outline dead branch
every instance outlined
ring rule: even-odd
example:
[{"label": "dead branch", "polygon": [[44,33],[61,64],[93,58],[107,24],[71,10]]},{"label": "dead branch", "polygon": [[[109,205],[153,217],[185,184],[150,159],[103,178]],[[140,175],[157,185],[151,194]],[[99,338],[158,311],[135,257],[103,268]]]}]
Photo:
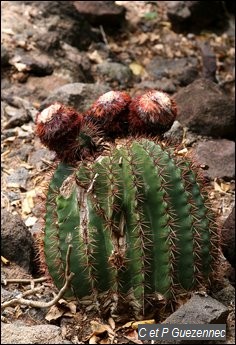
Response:
[{"label": "dead branch", "polygon": [[36,308],[47,308],[52,306],[56,304],[62,297],[66,291],[72,278],[73,278],[74,274],[73,272],[69,273],[69,261],[72,248],[72,245],[69,245],[68,248],[66,256],[65,280],[65,281],[64,285],[56,296],[49,302],[45,302],[30,300],[25,299],[21,296],[24,296],[29,294],[35,293],[39,288],[32,289],[27,291],[23,294],[20,295],[20,297],[5,302],[1,304],[1,308],[5,308],[9,306],[18,305],[24,305]]},{"label": "dead branch", "polygon": [[29,283],[32,284],[32,283],[34,284],[39,282],[43,282],[49,279],[46,277],[39,277],[41,278],[31,279],[4,279],[3,278],[2,283],[5,285],[13,283],[18,283],[25,284]]}]

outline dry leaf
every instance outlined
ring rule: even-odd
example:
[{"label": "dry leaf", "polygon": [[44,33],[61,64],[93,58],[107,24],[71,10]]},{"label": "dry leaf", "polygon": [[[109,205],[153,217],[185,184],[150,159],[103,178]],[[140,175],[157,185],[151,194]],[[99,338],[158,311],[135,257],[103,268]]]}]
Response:
[{"label": "dry leaf", "polygon": [[136,344],[143,344],[143,342],[142,341],[138,339],[138,335],[134,336],[131,336],[125,335],[125,338],[130,341]]},{"label": "dry leaf", "polygon": [[124,328],[128,328],[130,327],[134,329],[138,329],[138,325],[147,324],[155,324],[155,320],[154,319],[150,319],[150,320],[132,321],[131,321],[120,327],[118,328],[120,329]]},{"label": "dry leaf", "polygon": [[29,214],[33,208],[34,206],[34,198],[36,197],[36,193],[35,189],[26,192],[24,200],[23,198],[22,207],[22,214],[25,215]]},{"label": "dry leaf", "polygon": [[187,148],[185,148],[183,149],[178,151],[177,154],[181,156],[185,155],[188,151]]},{"label": "dry leaf", "polygon": [[228,184],[221,182],[220,186],[222,190],[222,191],[227,192],[230,190],[231,190],[231,188],[230,184]]},{"label": "dry leaf", "polygon": [[89,340],[89,344],[98,344],[98,342],[100,339],[100,338],[94,335],[93,334]]},{"label": "dry leaf", "polygon": [[6,265],[7,265],[11,262],[9,260],[2,256],[1,257],[1,261]]},{"label": "dry leaf", "polygon": [[104,60],[103,59],[97,50],[95,50],[91,53],[89,53],[87,54],[90,60],[99,64],[102,63],[103,63]]},{"label": "dry leaf", "polygon": [[138,43],[141,45],[145,43],[145,42],[149,40],[149,34],[147,33],[141,33],[138,37]]},{"label": "dry leaf", "polygon": [[106,325],[101,324],[98,322],[93,320],[89,323],[91,323],[91,327],[93,332],[93,335],[97,335],[101,334],[105,332],[108,332],[108,326]]},{"label": "dry leaf", "polygon": [[50,321],[59,319],[64,313],[64,311],[60,308],[59,308],[55,305],[53,305],[50,309],[45,317],[46,320],[50,322]]},{"label": "dry leaf", "polygon": [[[89,341],[90,344],[94,344],[101,343],[106,344],[110,343],[110,339],[114,337],[115,335],[115,334],[109,325],[105,325],[98,322],[94,320],[93,320],[89,323],[91,324],[92,334],[88,337]],[[104,336],[105,331],[107,333],[107,337],[105,339]],[[102,338],[102,339],[99,338],[103,337]]]},{"label": "dry leaf", "polygon": [[66,309],[68,308],[70,313],[72,314],[76,314],[76,305],[75,303],[71,301],[69,302],[63,299],[60,299],[58,302],[62,307]]},{"label": "dry leaf", "polygon": [[116,329],[115,328],[115,320],[114,322],[113,318],[110,317],[108,320],[108,322],[112,330]]},{"label": "dry leaf", "polygon": [[219,183],[215,180],[214,181],[214,190],[219,192],[223,192]]},{"label": "dry leaf", "polygon": [[160,39],[160,35],[154,33],[150,33],[149,38],[151,42],[153,42]]},{"label": "dry leaf", "polygon": [[145,70],[141,65],[135,62],[132,62],[129,66],[129,67],[132,71],[134,75],[140,75],[144,74]]}]

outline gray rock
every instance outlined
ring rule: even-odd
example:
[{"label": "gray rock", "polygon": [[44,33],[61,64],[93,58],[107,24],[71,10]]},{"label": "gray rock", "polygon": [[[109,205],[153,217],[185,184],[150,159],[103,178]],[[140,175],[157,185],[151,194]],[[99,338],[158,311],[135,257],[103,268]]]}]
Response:
[{"label": "gray rock", "polygon": [[23,161],[27,162],[28,158],[32,151],[32,145],[28,144],[25,143],[25,144],[20,147],[20,148],[13,151],[14,152],[9,153],[9,156],[7,157],[12,157],[16,156],[20,158]]},{"label": "gray rock", "polygon": [[27,181],[27,180],[29,176],[29,172],[26,168],[22,167],[20,167],[7,177],[7,186],[10,187],[17,188],[21,188],[26,189]]},{"label": "gray rock", "polygon": [[53,91],[51,95],[41,104],[40,111],[48,106],[53,102],[58,101],[66,105],[72,106],[79,111],[83,112],[88,109],[95,100],[104,93],[110,91],[109,86],[104,84],[93,84],[75,83],[67,84]]},{"label": "gray rock", "polygon": [[204,173],[208,178],[213,179],[217,177],[222,178],[235,179],[235,142],[224,139],[220,139],[218,140],[211,140],[200,142],[194,147],[192,152],[197,163],[208,166],[207,170],[204,170]]},{"label": "gray rock", "polygon": [[162,324],[225,324],[227,319],[228,313],[228,309],[223,304],[209,296],[201,296],[196,294],[187,302],[176,311],[167,318]]},{"label": "gray rock", "polygon": [[42,160],[43,159],[48,161],[52,161],[55,157],[55,153],[50,151],[46,148],[39,148],[41,149],[37,149],[34,151],[31,150],[30,154],[29,152],[28,163],[34,166],[39,171],[44,168],[45,168],[46,165],[45,164]]},{"label": "gray rock", "polygon": [[31,73],[38,76],[42,76],[49,75],[53,73],[53,68],[51,64],[49,62],[47,56],[42,55],[42,54],[36,57],[30,56],[32,55],[28,55],[24,54],[26,55],[17,55],[12,58],[9,62],[14,66],[21,72]]},{"label": "gray rock", "polygon": [[195,80],[198,76],[198,62],[196,58],[191,57],[185,58],[186,57],[175,59],[168,59],[160,57],[154,57],[146,67],[147,71],[152,78],[161,79],[164,77],[169,78],[173,80],[175,79],[181,85],[185,85],[189,84]]},{"label": "gray rock", "polygon": [[97,73],[99,73],[105,78],[107,82],[111,82],[115,81],[124,86],[128,85],[130,81],[131,83],[132,77],[132,72],[129,67],[124,65],[120,63],[112,62],[104,62],[102,63],[97,65]]},{"label": "gray rock", "polygon": [[234,268],[235,266],[235,206],[234,206],[231,213],[225,221],[221,232],[221,245],[223,253],[226,258]]},{"label": "gray rock", "polygon": [[125,15],[126,9],[122,6],[115,4],[115,1],[74,1],[74,5],[78,12],[84,16],[89,22],[93,24],[98,25],[108,26],[112,24],[112,26],[119,26],[125,19]]},{"label": "gray rock", "polygon": [[204,1],[166,1],[167,5],[167,15],[172,25],[172,29],[177,32],[188,32],[199,33],[202,29],[220,30],[225,29],[227,25],[227,16],[223,2],[219,1],[214,1],[208,2]]},{"label": "gray rock", "polygon": [[234,102],[227,97],[215,83],[209,80],[201,78],[195,81],[189,85],[179,90],[173,97],[177,104],[178,112],[178,121],[183,125],[187,127],[192,131],[206,136],[219,137],[231,139],[235,136],[234,130],[235,116],[235,111]]},{"label": "gray rock", "polygon": [[227,307],[230,305],[235,305],[235,288],[230,284],[228,284],[228,285],[219,291],[218,291],[214,294],[214,298],[216,298],[216,299]]},{"label": "gray rock", "polygon": [[61,330],[58,326],[52,325],[42,325],[24,326],[16,324],[7,324],[1,323],[1,336],[2,344],[71,344],[71,342],[63,339],[61,334]]},{"label": "gray rock", "polygon": [[152,89],[156,90],[160,90],[170,94],[172,94],[176,92],[176,87],[173,81],[167,78],[162,78],[161,80],[149,81],[151,80],[142,81],[141,83],[137,84],[134,86],[135,90],[139,89],[140,90]]},{"label": "gray rock", "polygon": [[[3,302],[7,300],[11,300],[10,299],[15,297],[13,292],[11,291],[6,290],[6,289],[1,286],[1,299]],[[2,281],[4,279],[3,277]]]},{"label": "gray rock", "polygon": [[9,260],[14,262],[29,272],[33,271],[33,258],[34,254],[33,245],[33,239],[31,233],[25,225],[21,218],[17,215],[13,215],[6,210],[2,208],[1,223],[1,254]]},{"label": "gray rock", "polygon": [[181,143],[182,139],[183,139],[184,129],[182,125],[176,120],[173,124],[169,131],[168,131],[164,134],[164,138],[165,138],[169,140],[173,143]]},{"label": "gray rock", "polygon": [[[62,41],[67,43],[72,46],[74,46],[81,50],[87,49],[93,40],[98,40],[98,36],[91,28],[89,24],[86,20],[74,7],[73,2],[63,1],[44,1],[40,2],[34,2],[29,5],[37,11],[37,15],[34,20],[42,30],[38,32],[35,30],[33,38],[39,48],[47,52],[51,52],[60,49],[60,42]],[[26,1],[27,6],[28,1]]]},{"label": "gray rock", "polygon": [[9,106],[6,106],[5,108],[5,112],[10,118],[6,123],[4,126],[4,129],[8,129],[13,128],[18,126],[22,126],[23,124],[27,123],[32,119],[30,113],[25,109],[20,109]]},{"label": "gray rock", "polygon": [[205,78],[214,81],[212,82],[217,82],[216,76],[217,66],[216,60],[216,56],[208,42],[202,42],[204,43],[199,43],[199,46],[201,50],[202,59],[203,69],[202,74],[203,78]]}]

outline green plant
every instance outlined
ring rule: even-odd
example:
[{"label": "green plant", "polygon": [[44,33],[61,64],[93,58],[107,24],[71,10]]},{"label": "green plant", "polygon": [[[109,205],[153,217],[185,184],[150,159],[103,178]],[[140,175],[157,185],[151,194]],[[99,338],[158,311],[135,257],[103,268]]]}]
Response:
[{"label": "green plant", "polygon": [[70,270],[75,273],[68,296],[75,296],[80,300],[88,296],[102,308],[115,312],[124,306],[129,307],[137,317],[144,314],[147,306],[153,304],[161,296],[166,302],[176,300],[180,294],[196,290],[200,287],[207,287],[216,269],[218,254],[218,234],[214,217],[207,201],[207,197],[200,177],[190,160],[177,155],[173,149],[168,148],[154,140],[142,138],[120,140],[119,144],[111,143],[109,152],[105,151],[96,158],[88,160],[78,161],[76,165],[71,166],[63,162],[59,163],[50,182],[47,195],[44,239],[45,249],[45,257],[49,272],[58,288],[64,284],[67,247],[71,243],[73,247],[70,259]]}]

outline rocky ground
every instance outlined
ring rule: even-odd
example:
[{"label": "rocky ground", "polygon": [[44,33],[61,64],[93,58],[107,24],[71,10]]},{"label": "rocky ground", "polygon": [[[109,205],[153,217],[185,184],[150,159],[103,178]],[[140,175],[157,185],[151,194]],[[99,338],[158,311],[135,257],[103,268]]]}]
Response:
[{"label": "rocky ground", "polygon": [[[10,301],[20,294],[29,298],[46,302],[52,299],[57,291],[49,281],[32,282],[32,277],[38,277],[35,267],[34,235],[41,229],[42,206],[40,200],[46,175],[50,170],[55,160],[54,154],[44,147],[34,135],[35,119],[37,112],[56,100],[74,107],[80,111],[85,111],[96,98],[108,90],[126,90],[133,96],[147,89],[162,89],[175,99],[178,107],[178,118],[165,136],[175,144],[181,144],[184,153],[191,152],[206,178],[210,198],[220,224],[223,228],[222,281],[207,298],[195,295],[184,305],[161,320],[172,323],[182,318],[175,313],[185,313],[188,320],[199,320],[203,323],[227,323],[227,343],[234,343],[234,272],[232,268],[234,257],[235,220],[234,216],[235,190],[234,96],[235,90],[235,34],[234,27],[235,23],[233,2],[211,2],[211,17],[206,10],[193,8],[182,1],[169,2],[119,1],[115,2],[43,1],[2,1],[1,71],[2,75],[1,111],[2,121],[2,220],[2,302]],[[117,323],[111,318],[107,320],[83,307],[79,308],[75,302],[60,301],[51,308],[36,308],[25,305],[10,305],[2,308],[2,344],[23,343],[34,344],[73,343],[144,343],[137,339],[137,325],[124,319]],[[207,313],[197,311],[196,304],[201,306],[200,310],[212,310]],[[27,280],[15,283],[8,279]]]}]

